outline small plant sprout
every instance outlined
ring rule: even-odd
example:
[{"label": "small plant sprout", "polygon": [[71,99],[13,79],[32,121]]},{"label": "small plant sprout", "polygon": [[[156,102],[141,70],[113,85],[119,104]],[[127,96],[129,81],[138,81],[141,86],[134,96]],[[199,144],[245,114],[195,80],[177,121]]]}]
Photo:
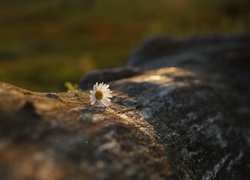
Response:
[{"label": "small plant sprout", "polygon": [[70,94],[79,95],[84,95],[83,91],[81,89],[77,89],[78,85],[70,83],[71,82],[65,82],[64,85],[65,86],[67,87],[68,91]]},{"label": "small plant sprout", "polygon": [[111,102],[110,98],[114,97],[110,94],[113,92],[109,89],[109,85],[102,83],[98,84],[96,81],[96,83],[93,87],[93,90],[90,91],[91,95],[90,96],[91,105],[95,104],[96,100],[102,107],[108,107],[110,104],[110,100]]}]

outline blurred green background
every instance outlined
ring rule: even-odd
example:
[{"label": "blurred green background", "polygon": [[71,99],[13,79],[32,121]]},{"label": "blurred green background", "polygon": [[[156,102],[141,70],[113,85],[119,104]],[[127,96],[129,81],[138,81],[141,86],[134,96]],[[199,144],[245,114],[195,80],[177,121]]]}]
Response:
[{"label": "blurred green background", "polygon": [[162,35],[175,37],[179,38],[197,34],[206,33],[226,34],[235,33],[246,33],[250,32],[250,0],[244,0],[131,0],[21,0],[0,0],[0,81],[7,82],[28,89],[38,91],[61,91],[65,90],[64,85],[65,80],[77,83],[84,74],[92,70],[119,66],[123,65],[133,50],[138,47],[145,39],[153,36]]}]

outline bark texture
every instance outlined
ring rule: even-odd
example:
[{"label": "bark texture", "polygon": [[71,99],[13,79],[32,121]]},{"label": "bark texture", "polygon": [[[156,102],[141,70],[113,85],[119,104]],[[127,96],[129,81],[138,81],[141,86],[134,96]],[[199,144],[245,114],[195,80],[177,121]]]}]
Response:
[{"label": "bark texture", "polygon": [[[85,77],[78,86],[85,89],[88,82],[94,82],[101,78],[110,84],[114,94],[111,107],[104,109],[97,105],[90,107],[89,96],[71,93],[41,93],[28,91],[5,83],[0,83],[0,179],[8,180],[25,179],[132,179],[250,179],[250,172],[250,77],[250,37],[246,35],[234,35],[230,36],[200,36],[179,40],[163,37],[151,39],[134,52],[127,64],[129,67],[106,71],[91,74],[89,80]],[[120,70],[122,74],[128,70],[133,74],[119,75]]]}]

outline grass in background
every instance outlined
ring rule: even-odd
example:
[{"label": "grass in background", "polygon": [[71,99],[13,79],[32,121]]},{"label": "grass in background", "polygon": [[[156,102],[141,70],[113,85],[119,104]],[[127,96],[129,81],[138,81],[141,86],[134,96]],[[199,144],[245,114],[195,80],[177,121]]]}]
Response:
[{"label": "grass in background", "polygon": [[99,69],[118,66],[122,66],[133,50],[139,46],[148,37],[159,35],[164,35],[176,37],[180,37],[203,33],[217,33],[221,34],[238,33],[248,33],[250,30],[250,12],[247,7],[250,7],[250,1],[246,0],[221,0],[217,1],[205,0],[202,1],[196,0],[128,0],[124,1],[120,0],[116,1],[108,0],[45,0],[41,1],[37,0],[25,0],[21,1],[15,0],[1,0],[0,6],[0,80],[14,84],[31,90],[42,91],[58,91],[65,90],[63,85],[65,81],[69,81],[77,83],[84,74],[95,69]]}]

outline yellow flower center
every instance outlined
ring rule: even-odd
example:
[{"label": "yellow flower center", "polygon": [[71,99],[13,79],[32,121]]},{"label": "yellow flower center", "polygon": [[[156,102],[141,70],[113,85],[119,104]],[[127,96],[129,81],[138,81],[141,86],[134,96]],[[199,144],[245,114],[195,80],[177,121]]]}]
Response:
[{"label": "yellow flower center", "polygon": [[101,100],[103,98],[103,94],[102,91],[97,90],[95,93],[95,96],[97,100]]}]

